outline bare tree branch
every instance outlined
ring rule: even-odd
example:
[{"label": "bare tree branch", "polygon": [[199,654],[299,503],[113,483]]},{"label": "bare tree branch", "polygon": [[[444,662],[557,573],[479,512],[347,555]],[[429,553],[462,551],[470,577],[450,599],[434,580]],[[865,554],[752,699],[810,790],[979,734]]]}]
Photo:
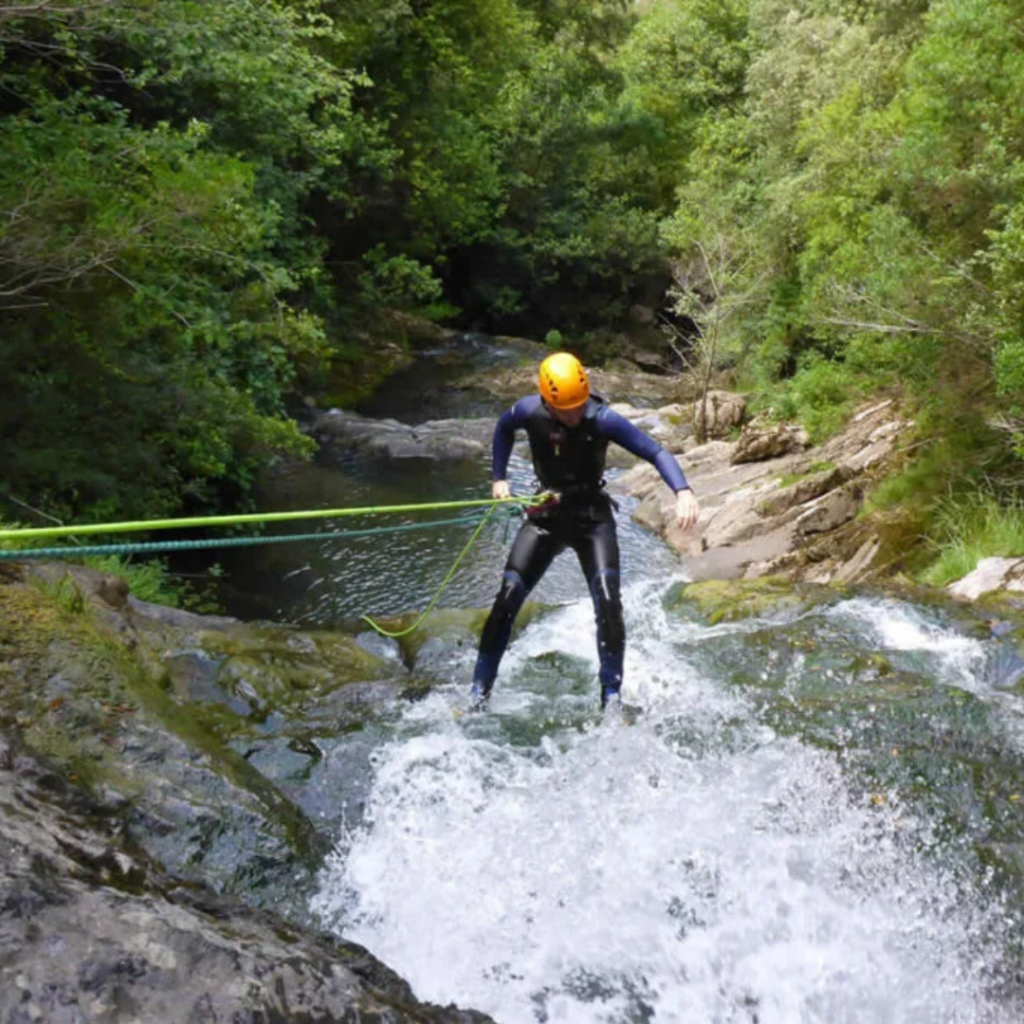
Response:
[{"label": "bare tree branch", "polygon": [[[106,10],[117,12],[121,0],[38,0],[34,3],[12,3],[7,0],[0,0],[0,46],[19,50],[41,60],[56,64],[63,57],[70,56],[68,47],[62,42],[54,42],[50,37],[55,26],[66,30],[74,23],[75,35],[84,38],[95,37],[107,27],[85,16]],[[127,81],[127,74],[123,69],[92,57],[82,52],[76,52],[73,57],[96,72],[109,72],[120,82]],[[35,39],[33,33],[45,36]],[[10,91],[7,86],[3,86],[4,91]]]},{"label": "bare tree branch", "polygon": [[814,317],[813,322],[822,323],[854,329],[889,334],[938,334],[954,336],[954,332],[949,332],[918,324],[899,325],[856,320],[837,317]]},{"label": "bare tree branch", "polygon": [[[930,335],[958,340],[970,345],[982,344],[984,339],[967,331],[929,323],[887,306],[865,292],[860,288],[833,285],[830,291],[836,297],[833,306],[833,315],[813,317],[812,322],[842,327],[847,329],[894,335]],[[867,318],[839,315],[839,310],[843,307],[860,308],[868,314]],[[963,279],[973,286],[983,287],[968,276],[963,275]]]},{"label": "bare tree branch", "polygon": [[[28,269],[6,281],[0,282],[0,308],[11,308],[3,299],[20,299],[54,285],[66,286],[95,270],[106,267],[109,257],[106,253],[95,255],[77,264],[71,265],[50,264]],[[45,305],[45,301],[32,301],[31,305]]]},{"label": "bare tree branch", "polygon": [[[710,244],[700,240],[694,243],[696,258],[689,261],[677,261],[671,266],[675,287],[670,291],[675,300],[675,312],[688,318],[696,331],[687,353],[670,339],[670,344],[694,382],[700,395],[700,401],[694,412],[694,431],[700,442],[707,439],[708,424],[707,401],[725,327],[735,314],[758,300],[767,276],[767,270],[748,282],[748,271],[753,258],[748,251],[735,251],[724,234],[718,233]],[[668,326],[678,342],[682,335],[672,324]]]},{"label": "bare tree branch", "polygon": [[0,2],[0,21],[30,18],[46,15],[74,16],[96,10],[114,6],[114,0],[95,0],[77,3],[69,3],[65,0],[37,0],[37,2],[29,4],[20,3]]},{"label": "bare tree branch", "polygon": [[12,503],[33,513],[44,519],[61,526],[65,525],[63,521],[31,505],[8,493],[3,493],[1,496]]}]

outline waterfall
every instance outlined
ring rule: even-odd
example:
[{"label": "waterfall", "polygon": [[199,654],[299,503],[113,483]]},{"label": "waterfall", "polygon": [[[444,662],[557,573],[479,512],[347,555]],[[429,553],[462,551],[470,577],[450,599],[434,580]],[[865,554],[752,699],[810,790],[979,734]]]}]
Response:
[{"label": "waterfall", "polygon": [[625,593],[629,644],[624,698],[642,711],[633,725],[598,718],[592,611],[587,600],[572,602],[529,627],[507,653],[488,712],[464,715],[467,652],[453,652],[453,682],[408,709],[372,758],[372,783],[363,816],[346,830],[322,875],[312,909],[325,923],[371,949],[409,980],[420,999],[482,1009],[502,1024],[656,1022],[660,1024],[841,1024],[999,1022],[1021,1019],[1006,991],[1002,960],[1020,929],[1019,912],[974,857],[969,835],[954,835],[911,798],[913,782],[873,791],[880,778],[848,753],[880,725],[874,702],[859,706],[853,726],[841,703],[821,701],[810,729],[798,690],[812,685],[847,699],[864,678],[842,664],[849,649],[885,654],[888,688],[894,675],[934,700],[1001,699],[985,681],[986,643],[910,605],[864,596],[774,619],[713,626],[665,611],[669,581],[634,578]]}]

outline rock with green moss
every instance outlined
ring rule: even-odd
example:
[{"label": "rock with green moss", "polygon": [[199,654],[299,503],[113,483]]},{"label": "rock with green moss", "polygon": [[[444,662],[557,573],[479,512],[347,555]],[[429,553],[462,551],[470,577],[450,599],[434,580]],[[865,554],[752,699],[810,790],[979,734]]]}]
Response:
[{"label": "rock with green moss", "polygon": [[[235,627],[198,631],[195,650],[178,651],[169,661],[179,663],[169,667],[177,691],[186,699],[220,694],[229,702],[258,716],[285,711],[301,713],[338,689],[356,683],[394,680],[396,667],[361,647],[352,636],[329,631],[301,632],[281,626],[239,624]],[[176,671],[183,661],[192,663],[185,672]]]},{"label": "rock with green moss", "polygon": [[[363,800],[374,737],[399,713],[403,702],[470,672],[487,609],[436,610],[409,633],[414,615],[383,623],[398,639],[203,616],[138,601],[114,578],[75,565],[43,564],[24,571],[8,568],[0,582],[0,715],[18,726],[26,743],[124,817],[144,848],[177,874],[211,883],[223,892],[245,891],[253,903],[302,906],[303,895],[347,810]],[[544,607],[531,603],[520,613],[517,630],[529,623]]]},{"label": "rock with green moss", "polygon": [[665,595],[664,606],[669,611],[697,619],[709,625],[749,618],[783,614],[792,615],[819,604],[837,601],[842,595],[842,591],[833,587],[794,583],[776,577],[762,577],[754,579],[714,580],[677,584]]},{"label": "rock with green moss", "polygon": [[65,777],[89,788],[104,804],[124,817],[138,842],[175,872],[211,883],[222,891],[248,889],[254,902],[276,903],[311,879],[333,837],[344,796],[315,824],[302,806],[299,785],[322,765],[324,749],[394,707],[408,676],[403,665],[371,654],[342,633],[306,633],[283,626],[255,626],[148,606],[127,596],[104,575],[75,566],[42,565],[22,573],[8,569],[0,583],[0,716],[15,725],[29,748],[51,759]]},{"label": "rock with green moss", "polygon": [[[416,612],[381,620],[378,625],[395,635],[404,659],[419,686],[429,686],[431,682],[451,679],[451,666],[460,659],[473,659],[490,609],[453,609],[435,609],[410,631],[410,627],[420,618]],[[513,637],[517,636],[525,627],[550,610],[550,606],[535,602],[527,602],[518,614],[513,629]]]}]

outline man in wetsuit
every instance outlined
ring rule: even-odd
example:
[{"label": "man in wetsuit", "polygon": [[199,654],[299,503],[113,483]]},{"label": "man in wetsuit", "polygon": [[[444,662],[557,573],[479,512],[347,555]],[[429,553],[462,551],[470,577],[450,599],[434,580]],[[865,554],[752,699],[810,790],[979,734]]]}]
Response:
[{"label": "man in wetsuit", "polygon": [[674,457],[590,391],[588,376],[576,356],[562,352],[546,358],[539,367],[539,393],[521,399],[499,418],[493,437],[492,470],[492,497],[499,500],[511,497],[506,472],[517,429],[525,429],[540,489],[556,494],[554,499],[529,510],[510,550],[500,589],[483,630],[472,685],[473,703],[482,705],[490,693],[518,611],[556,555],[569,547],[575,551],[591,592],[596,615],[602,708],[619,698],[623,675],[625,636],[620,593],[620,558],[611,498],[604,491],[604,473],[607,445],[612,441],[654,465],[676,496],[676,519],[687,530],[698,520],[698,503]]}]

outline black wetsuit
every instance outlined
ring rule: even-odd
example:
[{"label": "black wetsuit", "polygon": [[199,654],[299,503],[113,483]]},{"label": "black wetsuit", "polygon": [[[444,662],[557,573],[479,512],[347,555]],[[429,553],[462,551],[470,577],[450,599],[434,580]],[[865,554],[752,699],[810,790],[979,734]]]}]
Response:
[{"label": "black wetsuit", "polygon": [[587,401],[581,423],[567,428],[553,416],[539,394],[522,399],[500,416],[493,436],[492,479],[505,480],[517,428],[526,431],[539,488],[559,494],[559,500],[529,510],[511,548],[500,589],[483,631],[474,676],[474,692],[485,697],[492,687],[518,611],[555,556],[569,547],[575,551],[590,589],[596,616],[602,707],[609,697],[619,692],[622,683],[625,640],[620,591],[620,559],[611,498],[603,490],[607,446],[612,441],[654,465],[674,492],[688,487],[677,461],[656,442],[594,395]]}]

